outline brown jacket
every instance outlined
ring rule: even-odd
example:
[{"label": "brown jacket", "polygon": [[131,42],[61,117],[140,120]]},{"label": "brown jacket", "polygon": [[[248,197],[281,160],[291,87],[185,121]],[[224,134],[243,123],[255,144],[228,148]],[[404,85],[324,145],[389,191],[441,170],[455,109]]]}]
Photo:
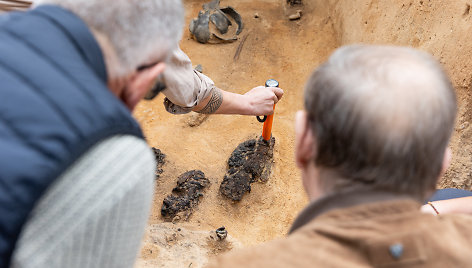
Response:
[{"label": "brown jacket", "polygon": [[386,193],[363,193],[359,192],[327,197],[308,206],[296,220],[288,237],[270,242],[258,247],[231,252],[214,260],[208,267],[236,267],[240,268],[259,267],[414,267],[436,267],[441,268],[472,267],[472,215],[430,215],[420,213],[420,202]]}]

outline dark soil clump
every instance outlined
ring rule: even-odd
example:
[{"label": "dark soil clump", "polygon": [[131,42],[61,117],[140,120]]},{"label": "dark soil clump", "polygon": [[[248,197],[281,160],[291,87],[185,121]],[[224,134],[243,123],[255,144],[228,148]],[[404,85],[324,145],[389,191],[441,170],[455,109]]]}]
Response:
[{"label": "dark soil clump", "polygon": [[199,170],[193,170],[184,173],[179,176],[177,180],[177,186],[172,190],[172,194],[167,196],[164,200],[161,210],[161,214],[166,220],[177,221],[181,219],[187,220],[192,213],[194,208],[198,205],[200,197],[203,196],[203,191],[210,183],[203,172]]},{"label": "dark soil clump", "polygon": [[224,196],[234,201],[240,201],[245,193],[251,191],[251,183],[258,181],[262,182],[266,182],[269,177],[271,169],[273,157],[273,150],[275,142],[273,137],[268,143],[261,138],[248,140],[238,145],[238,146],[233,152],[228,160],[228,170],[220,186],[220,193]]},{"label": "dark soil clump", "polygon": [[165,160],[166,156],[165,154],[161,152],[161,150],[154,147],[152,147],[152,150],[155,156],[156,162],[156,168],[155,175],[155,179],[159,179],[160,176],[163,172],[162,166],[165,164]]},{"label": "dark soil clump", "polygon": [[286,0],[288,1],[286,2],[292,6],[296,5],[300,5],[302,4],[302,0]]}]

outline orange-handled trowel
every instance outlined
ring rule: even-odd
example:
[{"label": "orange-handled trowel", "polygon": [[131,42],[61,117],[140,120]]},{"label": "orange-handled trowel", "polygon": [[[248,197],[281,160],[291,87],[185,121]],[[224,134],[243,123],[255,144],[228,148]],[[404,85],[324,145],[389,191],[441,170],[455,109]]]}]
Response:
[{"label": "orange-handled trowel", "polygon": [[[251,191],[251,184],[255,182],[267,182],[270,176],[272,167],[275,138],[271,137],[271,133],[274,114],[261,118],[257,115],[257,120],[264,123],[262,137],[254,139],[250,139],[240,143],[232,153],[228,161],[228,168],[226,173],[220,186],[220,193],[224,196],[234,201],[240,201],[245,193]],[[279,83],[273,79],[268,79],[265,84],[266,87],[278,87]]]}]

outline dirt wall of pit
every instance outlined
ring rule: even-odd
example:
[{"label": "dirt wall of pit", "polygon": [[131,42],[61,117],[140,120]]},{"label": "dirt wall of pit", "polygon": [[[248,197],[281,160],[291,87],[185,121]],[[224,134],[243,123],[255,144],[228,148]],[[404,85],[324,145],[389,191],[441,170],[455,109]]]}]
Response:
[{"label": "dirt wall of pit", "polygon": [[317,1],[315,5],[323,6],[327,10],[336,34],[339,44],[359,43],[390,44],[410,46],[432,53],[446,68],[453,79],[455,85],[461,87],[468,87],[472,76],[470,72],[472,64],[467,60],[472,50],[471,20],[470,7],[471,1],[429,1],[425,0],[409,1],[376,1],[371,0],[341,1],[330,0],[326,1]]},{"label": "dirt wall of pit", "polygon": [[471,145],[472,131],[469,126],[472,115],[472,107],[470,94],[472,78],[472,64],[470,60],[472,53],[472,18],[471,9],[472,1],[462,0],[455,1],[407,0],[394,1],[362,0],[350,1],[326,0],[307,3],[312,8],[322,9],[326,11],[328,21],[333,28],[339,45],[355,43],[386,44],[408,46],[414,47],[429,52],[440,61],[451,78],[457,93],[459,110],[456,126],[451,143],[451,147],[453,151],[453,162],[440,184],[440,188],[453,187],[468,189],[472,188],[471,168],[472,164]]}]

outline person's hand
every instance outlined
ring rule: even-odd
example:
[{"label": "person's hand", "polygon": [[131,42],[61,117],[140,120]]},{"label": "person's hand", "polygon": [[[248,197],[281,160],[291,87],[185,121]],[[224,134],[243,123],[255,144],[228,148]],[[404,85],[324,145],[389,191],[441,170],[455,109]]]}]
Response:
[{"label": "person's hand", "polygon": [[247,101],[248,105],[248,115],[268,115],[273,114],[274,110],[273,108],[274,104],[278,102],[282,97],[284,93],[282,89],[273,87],[268,87],[260,86],[252,89],[243,95]]}]

